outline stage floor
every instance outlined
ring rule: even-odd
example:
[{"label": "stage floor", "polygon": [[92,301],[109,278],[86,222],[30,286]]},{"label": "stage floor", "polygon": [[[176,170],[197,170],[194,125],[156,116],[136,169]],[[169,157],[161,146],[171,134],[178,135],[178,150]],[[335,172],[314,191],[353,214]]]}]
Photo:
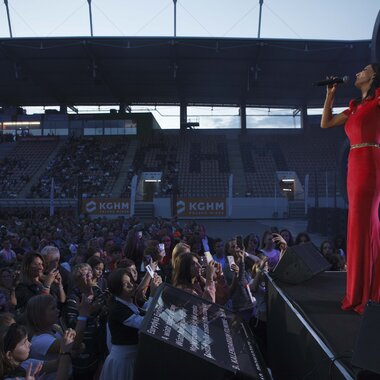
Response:
[{"label": "stage floor", "polygon": [[283,379],[290,380],[315,378],[326,379],[355,379],[355,372],[350,363],[358,334],[362,317],[354,312],[341,310],[340,305],[345,292],[346,272],[335,272],[327,271],[316,276],[310,280],[298,285],[290,285],[268,278],[268,345],[269,365],[272,369],[276,380]]}]

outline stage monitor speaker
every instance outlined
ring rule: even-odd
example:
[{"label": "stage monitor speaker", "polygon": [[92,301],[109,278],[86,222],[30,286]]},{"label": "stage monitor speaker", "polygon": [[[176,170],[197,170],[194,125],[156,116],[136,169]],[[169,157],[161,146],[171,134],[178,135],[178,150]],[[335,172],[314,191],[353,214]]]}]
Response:
[{"label": "stage monitor speaker", "polygon": [[361,323],[352,359],[352,364],[357,367],[379,374],[380,374],[380,307],[380,303],[369,302],[366,307]]},{"label": "stage monitor speaker", "polygon": [[320,273],[331,268],[330,264],[322,255],[312,242],[302,244],[293,246],[288,248],[270,275],[276,280],[291,284],[298,284],[310,279]]},{"label": "stage monitor speaker", "polygon": [[175,380],[193,380],[197,379],[224,380],[267,380],[271,378],[248,324],[230,311],[218,305],[207,300],[166,284],[162,284],[156,293],[145,316],[139,332],[139,339],[138,352],[135,365],[134,380],[156,379]]}]

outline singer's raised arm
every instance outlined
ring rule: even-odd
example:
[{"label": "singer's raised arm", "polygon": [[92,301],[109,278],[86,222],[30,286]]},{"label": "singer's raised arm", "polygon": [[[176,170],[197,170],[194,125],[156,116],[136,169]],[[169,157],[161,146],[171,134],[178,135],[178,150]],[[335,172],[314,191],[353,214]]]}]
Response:
[{"label": "singer's raised arm", "polygon": [[346,121],[348,117],[344,113],[340,113],[336,115],[332,115],[332,109],[336,90],[337,84],[335,84],[326,86],[326,98],[324,104],[321,121],[321,128],[328,128],[343,125]]}]

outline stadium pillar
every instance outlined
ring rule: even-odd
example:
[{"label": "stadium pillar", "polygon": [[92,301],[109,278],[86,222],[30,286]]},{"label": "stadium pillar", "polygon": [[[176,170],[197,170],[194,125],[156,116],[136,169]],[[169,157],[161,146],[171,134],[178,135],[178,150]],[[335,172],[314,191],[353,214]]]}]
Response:
[{"label": "stadium pillar", "polygon": [[311,129],[308,124],[308,118],[307,107],[305,104],[300,107],[301,115],[301,128],[306,132],[310,130]]},{"label": "stadium pillar", "polygon": [[246,111],[246,105],[245,103],[241,103],[239,110],[240,110],[240,122],[241,132],[245,132],[247,128]]},{"label": "stadium pillar", "polygon": [[69,108],[65,105],[60,105],[60,108],[59,113],[63,114],[67,114],[67,109]]},{"label": "stadium pillar", "polygon": [[180,105],[180,129],[182,130],[186,130],[187,128],[187,103],[183,102],[181,102]]}]

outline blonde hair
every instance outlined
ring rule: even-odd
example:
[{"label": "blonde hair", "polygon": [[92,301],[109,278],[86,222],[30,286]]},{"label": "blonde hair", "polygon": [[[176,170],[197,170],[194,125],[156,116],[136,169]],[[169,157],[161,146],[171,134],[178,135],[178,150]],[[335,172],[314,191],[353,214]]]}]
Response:
[{"label": "blonde hair", "polygon": [[87,263],[82,263],[75,265],[71,272],[71,277],[74,284],[76,285],[77,280],[80,276],[78,275],[82,269],[86,268],[90,271],[92,272],[92,270],[91,266]]},{"label": "blonde hair", "polygon": [[178,257],[183,253],[190,253],[191,251],[190,247],[188,244],[181,242],[177,244],[176,244],[174,248],[173,248],[171,261],[173,269],[174,267],[175,269],[176,262]]}]

